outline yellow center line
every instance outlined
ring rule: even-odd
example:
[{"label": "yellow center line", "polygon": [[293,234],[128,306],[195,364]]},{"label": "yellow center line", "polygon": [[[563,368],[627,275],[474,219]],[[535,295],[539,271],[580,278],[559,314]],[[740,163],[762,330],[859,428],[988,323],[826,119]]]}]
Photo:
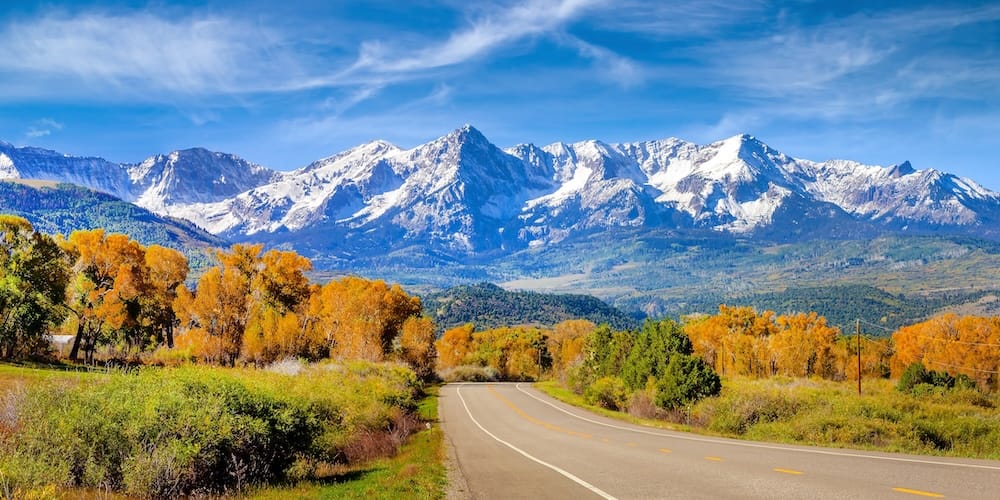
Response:
[{"label": "yellow center line", "polygon": [[797,475],[801,475],[804,473],[803,472],[795,470],[780,468],[775,468],[774,471],[777,472],[788,474]]},{"label": "yellow center line", "polygon": [[[510,408],[521,417],[530,422],[550,430],[585,439],[591,439],[592,435],[565,429],[553,424],[543,421],[528,414],[494,389],[492,385],[487,385],[488,391]],[[609,442],[605,438],[604,442]]]},{"label": "yellow center line", "polygon": [[936,498],[944,498],[944,495],[936,493],[904,488],[897,487],[892,489],[897,492],[910,494],[920,496]]},{"label": "yellow center line", "polygon": [[627,446],[632,447],[637,447],[638,445],[637,443],[633,442],[629,442],[628,444],[627,442]]},{"label": "yellow center line", "polygon": [[662,448],[658,450],[662,453],[668,454],[666,453],[672,453],[672,450],[664,448]]},{"label": "yellow center line", "polygon": [[723,458],[714,456],[705,456],[704,459],[709,461],[722,462],[723,460]]},{"label": "yellow center line", "polygon": [[610,440],[607,438],[603,438],[600,440],[604,443],[610,443]]}]

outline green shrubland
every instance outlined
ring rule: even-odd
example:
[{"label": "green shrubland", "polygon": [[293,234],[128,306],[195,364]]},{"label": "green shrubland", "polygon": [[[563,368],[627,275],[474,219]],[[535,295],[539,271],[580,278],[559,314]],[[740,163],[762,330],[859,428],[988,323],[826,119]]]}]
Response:
[{"label": "green shrubland", "polygon": [[656,420],[646,420],[632,408],[618,412],[610,412],[597,401],[588,401],[568,390],[556,380],[536,385],[549,394],[572,404],[591,407],[603,414],[646,425],[671,426],[700,433],[764,441],[1000,460],[1000,395],[973,388],[956,386],[952,388],[924,383],[915,385],[913,391],[899,391],[895,382],[885,379],[864,380],[863,394],[858,396],[856,382],[842,382],[810,378],[773,377],[768,379],[731,377],[723,379],[721,394],[706,398],[679,411],[659,413]]},{"label": "green shrubland", "polygon": [[1000,453],[1000,397],[971,388],[948,388],[926,384],[916,392],[899,392],[891,380],[866,380],[862,395],[858,395],[854,384],[810,379],[773,378],[765,380],[729,379],[719,397],[706,399],[692,408],[692,423],[713,432],[752,439],[926,454],[934,454],[999,459]]},{"label": "green shrubland", "polygon": [[4,396],[5,410],[0,426],[0,469],[6,489],[23,495],[48,488],[88,488],[144,497],[166,497],[239,492],[250,486],[313,477],[317,471],[335,464],[359,463],[393,453],[418,426],[413,415],[421,385],[412,370],[401,365],[352,362],[343,364],[325,363],[300,367],[295,373],[203,367],[153,369],[88,376],[85,380],[73,376],[30,381]]}]

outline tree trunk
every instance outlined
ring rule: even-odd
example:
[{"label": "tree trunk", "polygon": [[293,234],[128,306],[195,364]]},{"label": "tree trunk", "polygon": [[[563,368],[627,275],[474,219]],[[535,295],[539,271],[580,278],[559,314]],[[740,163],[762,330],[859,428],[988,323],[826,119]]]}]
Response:
[{"label": "tree trunk", "polygon": [[75,337],[73,343],[69,357],[70,361],[77,361],[83,335],[84,329],[82,319],[78,324],[77,332]]},{"label": "tree trunk", "polygon": [[173,337],[174,321],[172,317],[171,319],[167,324],[165,329],[166,335],[166,340],[168,348],[172,349],[174,346],[174,339]]}]

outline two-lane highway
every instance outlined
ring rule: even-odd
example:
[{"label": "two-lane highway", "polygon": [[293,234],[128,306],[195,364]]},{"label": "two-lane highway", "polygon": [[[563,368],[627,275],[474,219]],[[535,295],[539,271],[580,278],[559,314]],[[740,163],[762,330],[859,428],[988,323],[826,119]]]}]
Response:
[{"label": "two-lane highway", "polygon": [[440,412],[443,428],[454,454],[463,490],[459,496],[478,499],[495,498],[741,498],[876,499],[939,498],[1000,499],[1000,462],[903,455],[730,440],[637,426],[600,416],[556,401],[525,384],[449,384],[441,391]]}]

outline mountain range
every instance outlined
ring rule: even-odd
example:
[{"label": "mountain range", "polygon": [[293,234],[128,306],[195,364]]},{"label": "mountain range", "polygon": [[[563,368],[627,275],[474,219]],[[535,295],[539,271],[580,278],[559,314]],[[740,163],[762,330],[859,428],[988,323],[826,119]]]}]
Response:
[{"label": "mountain range", "polygon": [[933,169],[916,169],[907,162],[885,167],[844,160],[819,162],[789,157],[745,133],[702,146],[678,139],[611,144],[595,140],[539,147],[528,143],[501,150],[469,124],[427,144],[406,150],[381,140],[367,143],[288,172],[278,172],[231,155],[197,148],[153,156],[137,164],[116,164],[100,158],[73,157],[38,148],[19,148],[0,141],[0,178],[39,179],[71,183],[102,191],[161,215],[188,220],[211,233],[231,241],[251,240],[287,246],[327,263],[349,262],[354,255],[386,255],[414,249],[446,259],[504,255],[525,249],[544,247],[606,231],[652,229],[793,241],[828,238],[862,238],[886,234],[969,234],[991,239],[1000,238],[1000,195],[964,178]]}]

